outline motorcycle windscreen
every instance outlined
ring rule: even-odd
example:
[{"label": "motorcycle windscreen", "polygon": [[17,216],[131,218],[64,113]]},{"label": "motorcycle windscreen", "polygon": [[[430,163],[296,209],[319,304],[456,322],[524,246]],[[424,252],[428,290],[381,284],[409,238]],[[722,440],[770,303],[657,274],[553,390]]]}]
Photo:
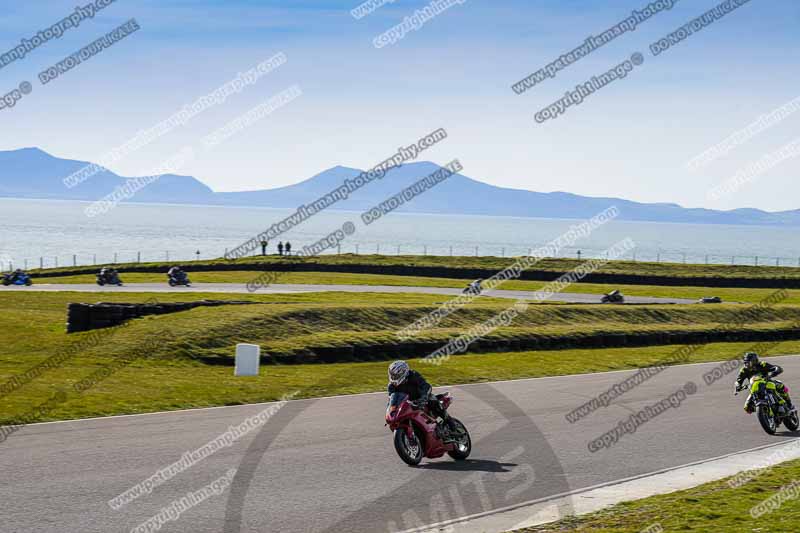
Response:
[{"label": "motorcycle windscreen", "polygon": [[390,395],[389,402],[389,408],[394,407],[396,410],[401,405],[403,401],[407,399],[408,395],[402,392],[395,392]]}]

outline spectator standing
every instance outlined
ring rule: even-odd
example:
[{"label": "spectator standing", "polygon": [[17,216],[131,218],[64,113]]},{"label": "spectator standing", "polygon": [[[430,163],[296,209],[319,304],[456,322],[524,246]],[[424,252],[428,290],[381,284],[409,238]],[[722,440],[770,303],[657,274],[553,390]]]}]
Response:
[{"label": "spectator standing", "polygon": [[286,255],[290,255],[291,251],[291,243],[287,241],[287,242],[285,245],[285,247]]},{"label": "spectator standing", "polygon": [[277,250],[278,248],[279,255],[283,255],[284,246],[282,242],[279,242],[278,246],[277,244]]},{"label": "spectator standing", "polygon": [[264,256],[266,255],[266,249],[268,245],[268,241],[266,240],[261,240],[260,245],[261,243],[262,253],[261,255]]}]

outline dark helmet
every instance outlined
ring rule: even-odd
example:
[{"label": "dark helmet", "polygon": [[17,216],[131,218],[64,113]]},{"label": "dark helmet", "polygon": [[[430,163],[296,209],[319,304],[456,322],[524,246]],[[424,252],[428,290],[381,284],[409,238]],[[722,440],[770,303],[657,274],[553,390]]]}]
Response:
[{"label": "dark helmet", "polygon": [[405,361],[399,360],[391,363],[388,370],[389,380],[393,385],[400,385],[406,380],[410,371],[409,365]]},{"label": "dark helmet", "polygon": [[743,358],[743,363],[745,367],[749,368],[753,368],[757,366],[760,362],[758,354],[754,352],[746,352]]}]

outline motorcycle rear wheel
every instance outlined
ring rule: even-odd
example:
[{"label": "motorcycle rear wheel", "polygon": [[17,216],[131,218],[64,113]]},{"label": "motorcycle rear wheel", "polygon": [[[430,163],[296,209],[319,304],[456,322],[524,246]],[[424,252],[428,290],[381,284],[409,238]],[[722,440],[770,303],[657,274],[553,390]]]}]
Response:
[{"label": "motorcycle rear wheel", "polygon": [[768,434],[773,435],[775,434],[777,429],[777,425],[774,418],[769,414],[769,408],[766,404],[758,407],[758,418],[760,423],[762,427]]},{"label": "motorcycle rear wheel", "polygon": [[416,431],[412,431],[413,437],[413,442],[410,442],[405,428],[397,428],[394,433],[394,445],[398,454],[403,461],[410,466],[418,466],[424,455],[423,446]]},{"label": "motorcycle rear wheel", "polygon": [[467,459],[471,452],[471,438],[464,424],[455,418],[451,417],[451,421],[459,433],[463,433],[463,435],[455,444],[456,448],[448,453],[452,458],[458,461],[462,461]]}]

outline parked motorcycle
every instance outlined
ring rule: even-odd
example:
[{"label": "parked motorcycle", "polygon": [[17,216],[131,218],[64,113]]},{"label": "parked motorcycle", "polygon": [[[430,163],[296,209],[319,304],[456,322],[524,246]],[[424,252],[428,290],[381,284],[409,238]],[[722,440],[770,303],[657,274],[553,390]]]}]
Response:
[{"label": "parked motorcycle", "polygon": [[176,287],[174,286],[182,285],[188,287],[192,285],[187,274],[181,271],[179,274],[173,275],[168,274],[168,282],[171,287]]},{"label": "parked motorcycle", "polygon": [[601,298],[601,303],[624,303],[624,297],[619,290],[615,290],[605,295]]},{"label": "parked motorcycle", "polygon": [[[761,375],[751,377],[749,384],[750,391],[754,398],[755,410],[762,428],[770,435],[774,435],[782,422],[789,431],[797,431],[800,426],[797,410],[787,411],[781,406],[775,383]],[[744,384],[736,390],[736,394],[749,386]]]},{"label": "parked motorcycle", "polygon": [[[441,457],[446,453],[456,460],[465,460],[471,453],[471,438],[465,426],[457,419],[450,417],[454,429],[440,428],[435,418],[430,413],[426,405],[418,405],[410,401],[406,393],[396,392],[390,396],[386,414],[386,424],[394,434],[394,446],[401,459],[410,466],[417,466],[424,457],[433,458]],[[448,393],[436,395],[445,410],[450,406],[453,397]]]},{"label": "parked motorcycle", "polygon": [[3,274],[2,284],[5,286],[13,285],[24,286],[28,286],[32,285],[32,280],[30,276],[26,273],[22,272],[12,272],[14,273]]},{"label": "parked motorcycle", "polygon": [[96,281],[98,285],[102,286],[107,285],[111,285],[122,286],[123,284],[121,280],[116,272],[110,273],[102,271],[96,275]]}]

